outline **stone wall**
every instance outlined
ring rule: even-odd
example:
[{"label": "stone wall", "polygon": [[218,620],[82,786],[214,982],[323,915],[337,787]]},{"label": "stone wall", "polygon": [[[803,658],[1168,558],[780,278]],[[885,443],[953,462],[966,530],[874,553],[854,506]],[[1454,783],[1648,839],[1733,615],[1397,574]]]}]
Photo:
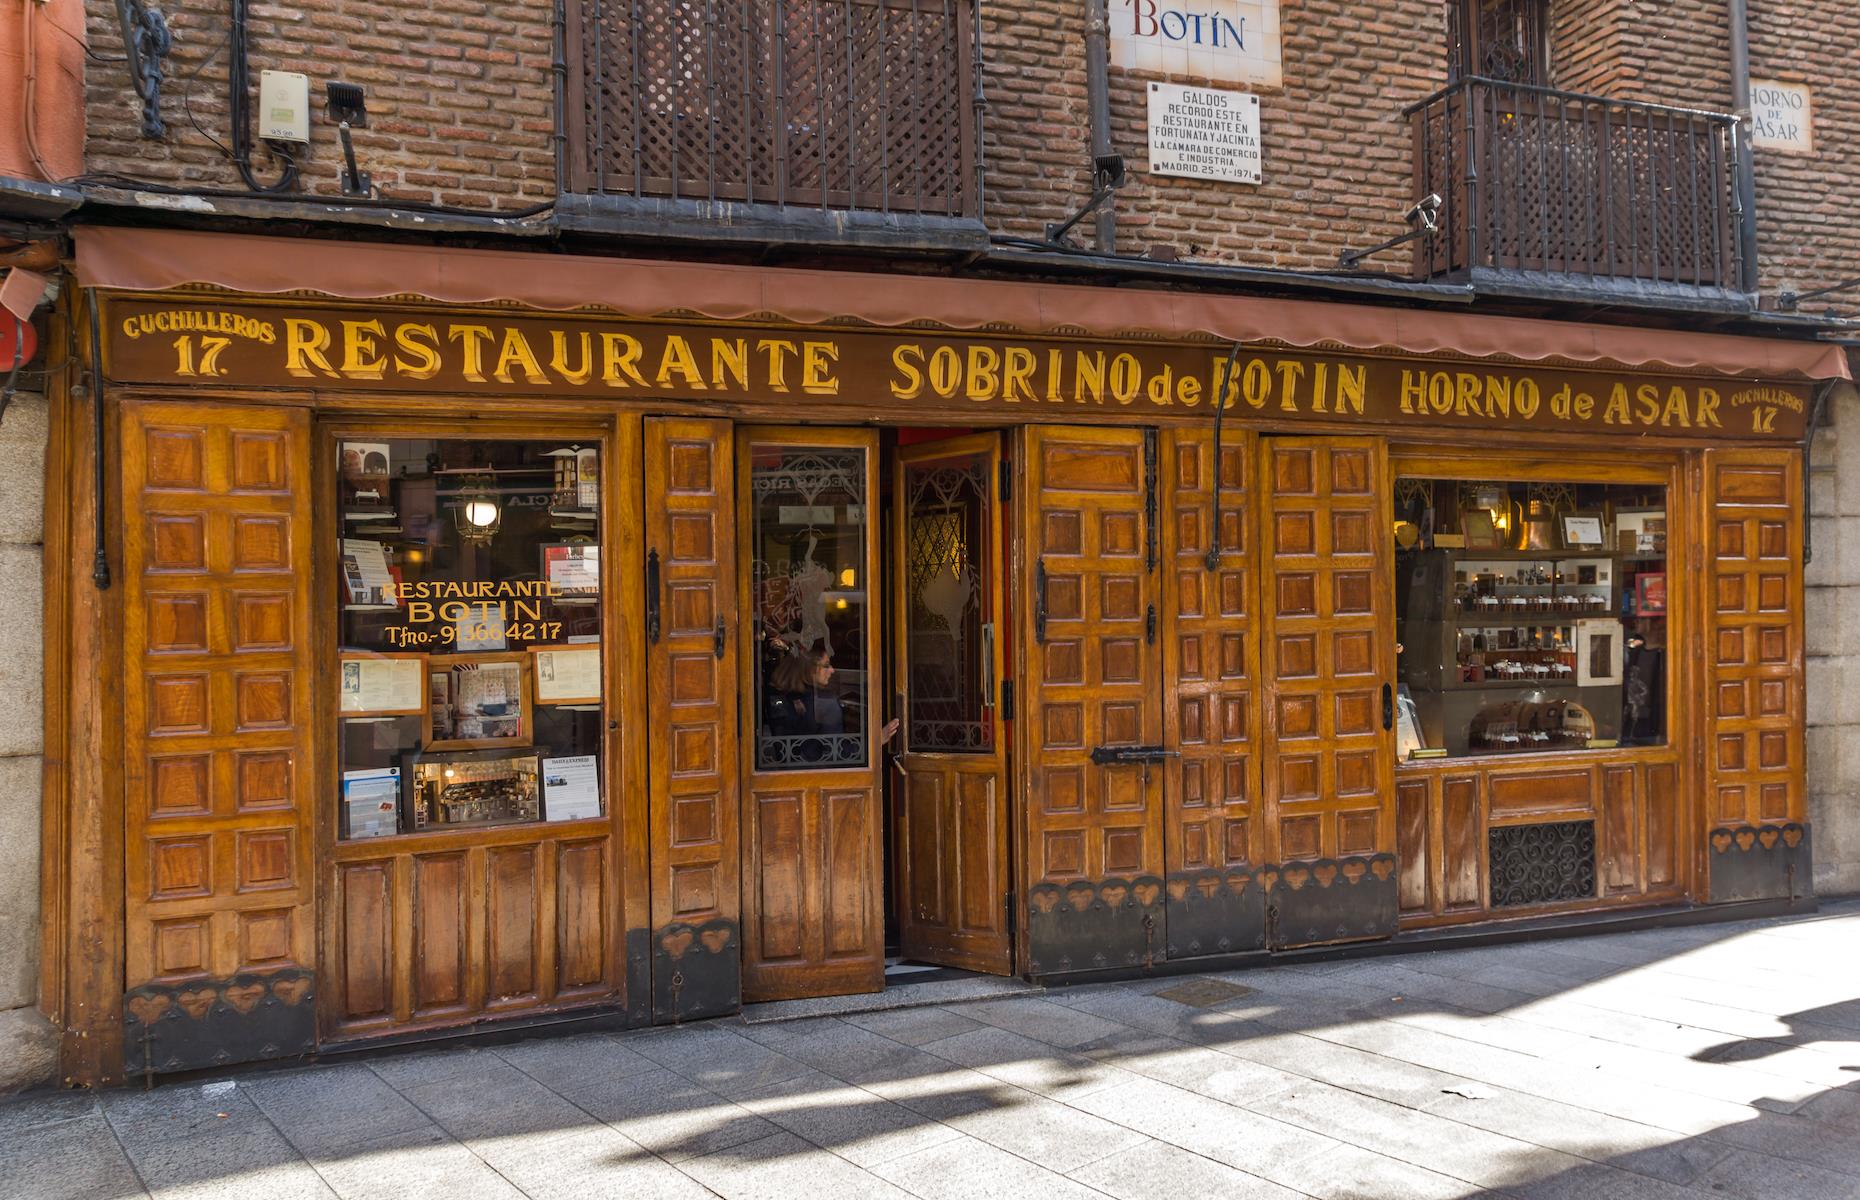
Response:
[{"label": "stone wall", "polygon": [[40,848],[42,745],[42,519],[47,410],[43,397],[22,392],[0,417],[0,480],[5,480],[0,516],[0,611],[7,615],[0,625],[0,728],[0,1094],[48,1081],[54,1073],[56,1041],[51,1026],[37,1010],[40,954]]},{"label": "stone wall", "polygon": [[1813,828],[1816,889],[1821,896],[1860,893],[1860,393],[1844,385],[1831,401],[1831,423],[1818,433],[1810,469],[1812,560],[1806,569],[1807,735],[1808,809]]}]

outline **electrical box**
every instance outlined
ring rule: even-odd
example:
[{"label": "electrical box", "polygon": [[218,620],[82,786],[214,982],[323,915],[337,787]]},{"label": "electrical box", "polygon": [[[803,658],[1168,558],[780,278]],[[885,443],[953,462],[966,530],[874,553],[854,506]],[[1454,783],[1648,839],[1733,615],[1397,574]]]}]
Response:
[{"label": "electrical box", "polygon": [[267,70],[261,73],[259,96],[259,136],[265,140],[309,143],[309,99],[308,76],[302,73]]}]

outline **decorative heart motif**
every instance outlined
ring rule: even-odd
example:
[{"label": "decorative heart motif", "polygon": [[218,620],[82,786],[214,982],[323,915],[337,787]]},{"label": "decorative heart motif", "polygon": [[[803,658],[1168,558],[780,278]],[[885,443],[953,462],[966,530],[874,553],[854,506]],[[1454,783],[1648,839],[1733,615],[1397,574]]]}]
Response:
[{"label": "decorative heart motif", "polygon": [[267,989],[263,983],[254,983],[228,986],[222,996],[228,1004],[242,1015],[249,1015],[258,1005],[263,998]]},{"label": "decorative heart motif", "polygon": [[1755,833],[1747,828],[1737,832],[1735,836],[1736,843],[1741,850],[1749,851],[1755,843]]},{"label": "decorative heart motif", "polygon": [[153,995],[136,995],[129,998],[126,1006],[139,1022],[145,1025],[151,1025],[172,1005],[172,998],[162,993]]},{"label": "decorative heart motif", "polygon": [[1801,826],[1791,825],[1784,828],[1782,835],[1785,844],[1790,848],[1795,848],[1802,842],[1803,832]]},{"label": "decorative heart motif", "polygon": [[1124,884],[1113,882],[1106,882],[1101,889],[1101,897],[1109,907],[1116,908],[1121,906],[1130,893],[1130,888]]},{"label": "decorative heart motif", "polygon": [[699,936],[700,940],[710,953],[715,954],[722,953],[730,943],[731,937],[731,931],[727,928],[710,928],[703,931]]},{"label": "decorative heart motif", "polygon": [[1773,849],[1780,839],[1780,831],[1766,827],[1758,832],[1758,840],[1766,850]]},{"label": "decorative heart motif", "polygon": [[1251,876],[1244,872],[1237,872],[1228,875],[1225,880],[1226,887],[1230,893],[1236,896],[1242,895],[1253,881]]},{"label": "decorative heart motif", "polygon": [[1310,880],[1310,870],[1301,866],[1293,866],[1285,869],[1282,876],[1285,883],[1293,890],[1300,890]]},{"label": "decorative heart motif", "polygon": [[1081,912],[1087,911],[1096,897],[1096,890],[1088,883],[1073,884],[1066,892],[1066,898],[1069,905],[1074,911]]},{"label": "decorative heart motif", "polygon": [[[1171,879],[1166,885],[1169,896],[1174,900],[1179,902],[1185,899],[1190,887],[1190,882],[1180,879]],[[1196,887],[1205,893],[1206,889],[1201,881],[1197,881]]]},{"label": "decorative heart motif", "polygon": [[1334,863],[1321,863],[1314,868],[1314,876],[1321,887],[1328,888],[1333,884],[1338,874],[1338,866]]},{"label": "decorative heart motif", "polygon": [[311,978],[304,976],[288,976],[274,979],[271,985],[272,992],[281,1002],[288,1006],[293,1006],[300,1002],[311,990]]},{"label": "decorative heart motif", "polygon": [[1727,852],[1732,843],[1732,837],[1729,832],[1720,830],[1713,833],[1710,840],[1715,851],[1722,853]]},{"label": "decorative heart motif", "polygon": [[1341,872],[1350,884],[1357,884],[1368,872],[1368,865],[1357,859],[1351,859],[1342,864]]},{"label": "decorative heart motif", "polygon": [[1161,890],[1155,883],[1142,883],[1133,886],[1132,891],[1139,903],[1144,907],[1154,906],[1161,894]]},{"label": "decorative heart motif", "polygon": [[681,959],[689,949],[695,939],[693,931],[688,928],[680,928],[661,936],[661,946],[672,959]]},{"label": "decorative heart motif", "polygon": [[191,1017],[197,1020],[204,1019],[218,996],[218,991],[211,986],[181,991],[176,998],[178,1005]]},{"label": "decorative heart motif", "polygon": [[1060,898],[1057,892],[1051,890],[1044,889],[1033,891],[1030,895],[1031,906],[1042,913],[1051,913],[1057,906]]},{"label": "decorative heart motif", "polygon": [[1263,891],[1269,891],[1275,886],[1279,879],[1279,873],[1271,870],[1261,870],[1257,877],[1260,886]]},{"label": "decorative heart motif", "polygon": [[1376,858],[1371,865],[1371,869],[1379,880],[1386,881],[1393,875],[1396,865],[1393,859],[1387,858]]}]

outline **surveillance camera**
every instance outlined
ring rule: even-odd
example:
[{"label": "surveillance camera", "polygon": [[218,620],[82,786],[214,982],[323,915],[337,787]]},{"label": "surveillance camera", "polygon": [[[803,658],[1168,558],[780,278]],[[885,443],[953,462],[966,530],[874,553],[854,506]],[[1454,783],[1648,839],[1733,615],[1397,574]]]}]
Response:
[{"label": "surveillance camera", "polygon": [[1444,203],[1439,193],[1430,193],[1407,208],[1404,214],[1405,219],[1412,225],[1417,225],[1430,233],[1437,230],[1439,213]]}]

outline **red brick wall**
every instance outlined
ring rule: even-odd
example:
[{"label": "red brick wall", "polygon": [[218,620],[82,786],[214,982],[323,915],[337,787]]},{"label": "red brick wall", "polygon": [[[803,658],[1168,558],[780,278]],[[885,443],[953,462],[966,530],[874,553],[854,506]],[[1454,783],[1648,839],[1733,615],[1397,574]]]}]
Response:
[{"label": "red brick wall", "polygon": [[[440,5],[400,0],[299,0],[295,3],[252,3],[247,21],[253,110],[261,69],[294,70],[310,75],[312,144],[300,154],[303,189],[321,195],[340,195],[341,155],[334,128],[322,119],[324,83],[332,78],[366,88],[370,126],[354,133],[358,158],[382,194],[390,198],[510,209],[554,196],[551,3],[529,0],[494,5],[483,0],[452,0]],[[141,137],[138,103],[123,64],[91,62],[88,67],[88,169],[165,183],[242,189],[232,163],[205,135],[228,143],[225,35],[228,27],[226,0],[170,0],[162,5],[176,38],[161,102],[168,135],[160,142]],[[102,0],[87,0],[89,42],[98,56],[117,57],[123,50],[113,6]],[[263,180],[275,179],[277,170],[254,133],[254,168]],[[206,133],[189,123],[187,107]]]},{"label": "red brick wall", "polygon": [[[1153,176],[1147,171],[1147,76],[1111,71],[1112,149],[1126,159],[1131,178],[1117,196],[1119,252],[1140,254],[1159,244],[1197,261],[1329,270],[1342,250],[1372,244],[1407,228],[1401,214],[1410,202],[1409,147],[1400,109],[1445,84],[1446,66],[1445,8],[1438,0],[1391,0],[1373,5],[1336,0],[1282,0],[1284,88],[1260,91],[1264,182],[1258,187]],[[1048,0],[992,0],[984,5],[988,108],[986,137],[989,223],[1001,232],[1038,238],[1047,222],[1062,218],[1087,195],[1090,165],[1083,53],[1083,4],[1053,4]],[[1371,269],[1405,272],[1409,257],[1399,250],[1365,264]],[[1076,240],[1089,245],[1089,229],[1081,229]]]}]

